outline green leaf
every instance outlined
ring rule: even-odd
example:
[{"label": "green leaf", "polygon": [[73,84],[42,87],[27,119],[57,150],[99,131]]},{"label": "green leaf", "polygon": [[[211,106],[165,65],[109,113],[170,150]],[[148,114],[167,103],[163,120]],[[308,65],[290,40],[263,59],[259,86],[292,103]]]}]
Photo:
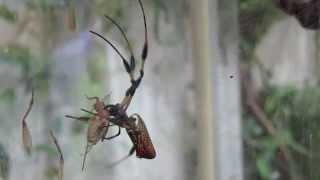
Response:
[{"label": "green leaf", "polygon": [[1,17],[6,20],[10,22],[14,22],[16,21],[16,17],[17,17],[15,12],[8,9],[8,7],[4,5],[0,5],[0,17]]},{"label": "green leaf", "polygon": [[270,179],[270,178],[272,171],[270,163],[266,158],[259,158],[256,163],[257,163],[257,168],[260,175],[262,177],[266,179]]}]

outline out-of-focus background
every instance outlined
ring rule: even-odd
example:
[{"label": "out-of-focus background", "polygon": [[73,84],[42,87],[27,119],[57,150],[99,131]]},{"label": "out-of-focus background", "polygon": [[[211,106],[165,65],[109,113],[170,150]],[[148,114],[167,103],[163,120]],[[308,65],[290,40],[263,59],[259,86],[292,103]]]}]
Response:
[{"label": "out-of-focus background", "polygon": [[[60,143],[65,160],[65,180],[101,179],[128,180],[209,180],[313,180],[320,179],[319,167],[320,163],[320,128],[319,52],[319,0],[275,0],[271,1],[249,0],[232,1],[220,0],[142,0],[146,11],[149,40],[149,54],[145,66],[145,76],[128,110],[129,114],[138,113],[143,117],[157,152],[157,157],[152,160],[139,159],[133,156],[114,167],[109,166],[129,153],[132,144],[124,130],[120,136],[112,140],[94,146],[88,155],[85,171],[80,171],[85,149],[87,124],[64,118],[66,114],[78,116],[85,115],[79,108],[91,109],[93,102],[86,99],[85,95],[102,97],[106,103],[117,103],[122,99],[130,83],[119,57],[112,48],[88,32],[92,30],[99,32],[109,39],[125,56],[129,57],[128,48],[119,30],[102,16],[106,14],[115,19],[125,31],[139,61],[144,39],[144,31],[141,11],[137,0],[0,0],[0,180],[44,180],[57,179],[57,153],[49,135],[50,128],[54,131]],[[34,106],[27,120],[33,140],[32,154],[28,155],[22,150],[21,119],[28,105],[33,87],[35,91]],[[115,127],[110,133],[118,132]]]}]

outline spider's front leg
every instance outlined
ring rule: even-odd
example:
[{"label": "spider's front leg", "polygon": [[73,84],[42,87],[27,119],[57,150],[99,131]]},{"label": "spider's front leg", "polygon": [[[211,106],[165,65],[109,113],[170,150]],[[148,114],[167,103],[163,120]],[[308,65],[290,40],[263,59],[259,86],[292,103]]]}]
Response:
[{"label": "spider's front leg", "polygon": [[[109,137],[106,137],[107,133],[106,132],[101,140],[102,141],[106,140],[110,140],[120,135],[121,134],[121,130],[120,126],[118,126],[118,130],[117,134],[114,135]],[[113,126],[115,125],[108,125],[108,127]]]},{"label": "spider's front leg", "polygon": [[147,58],[148,52],[148,33],[144,8],[142,3],[141,0],[138,0],[142,13],[143,17],[144,29],[144,42],[142,51],[141,56],[141,60],[142,60],[140,68],[140,74],[138,78],[136,80],[134,77],[135,67],[136,63],[136,59],[133,52],[127,37],[120,25],[110,17],[106,15],[105,17],[115,25],[120,31],[124,37],[127,43],[131,55],[129,61],[125,58],[111,41],[104,37],[100,34],[96,32],[92,31],[89,31],[93,34],[104,40],[106,42],[113,48],[120,57],[124,66],[126,71],[128,74],[130,78],[131,86],[127,89],[126,94],[124,98],[120,104],[122,109],[126,112],[126,110],[130,104],[136,90],[140,84],[141,81],[144,75],[144,65]]}]

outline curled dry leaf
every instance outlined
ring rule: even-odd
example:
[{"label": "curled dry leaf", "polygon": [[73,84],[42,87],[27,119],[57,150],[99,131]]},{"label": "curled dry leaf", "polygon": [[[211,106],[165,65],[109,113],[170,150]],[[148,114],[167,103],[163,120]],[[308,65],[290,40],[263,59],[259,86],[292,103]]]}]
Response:
[{"label": "curled dry leaf", "polygon": [[64,160],[63,156],[62,151],[57,140],[52,131],[50,131],[51,138],[52,138],[56,147],[60,157],[59,156],[59,161],[58,176],[58,180],[63,180],[64,168]]},{"label": "curled dry leaf", "polygon": [[26,119],[28,116],[32,108],[34,101],[34,92],[32,89],[32,94],[30,102],[27,110],[22,119],[22,140],[24,149],[26,153],[30,155],[31,153],[32,143],[32,139],[30,131],[27,124]]}]

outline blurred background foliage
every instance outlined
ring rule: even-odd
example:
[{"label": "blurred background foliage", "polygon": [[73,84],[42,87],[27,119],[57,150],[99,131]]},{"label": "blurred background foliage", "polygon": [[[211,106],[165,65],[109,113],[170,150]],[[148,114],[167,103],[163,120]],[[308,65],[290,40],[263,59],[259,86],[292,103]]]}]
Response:
[{"label": "blurred background foliage", "polygon": [[[244,113],[244,135],[246,154],[254,167],[248,171],[250,179],[272,179],[279,175],[284,171],[292,175],[306,179],[318,179],[320,175],[315,169],[319,164],[320,160],[318,155],[319,149],[318,141],[320,137],[318,129],[320,116],[318,110],[318,103],[320,99],[320,92],[318,88],[313,88],[309,87],[304,89],[299,89],[292,87],[287,87],[271,87],[262,92],[260,101],[263,109],[267,116],[277,129],[277,134],[274,136],[266,133],[256,119],[249,113]],[[289,158],[287,163],[278,152],[281,145],[287,146],[289,153]]]},{"label": "blurred background foliage", "polygon": [[[319,109],[320,91],[318,87],[310,87],[308,86],[301,88],[283,85],[279,86],[271,85],[267,78],[264,82],[262,89],[257,90],[256,98],[257,103],[265,115],[276,130],[276,134],[269,134],[263,124],[259,123],[258,117],[252,114],[252,109],[248,106],[244,105],[243,122],[243,129],[246,169],[246,179],[262,179],[266,180],[275,179],[305,179],[312,180],[320,178],[320,173],[316,170],[320,163],[318,154],[320,137],[319,135],[320,117]],[[261,65],[257,60],[255,54],[255,49],[261,39],[273,23],[285,15],[275,5],[274,1],[240,0],[240,10],[239,14],[240,32],[241,39],[240,46],[242,64],[251,67],[257,63],[261,72],[267,75],[271,75]],[[286,159],[280,148],[285,148],[286,154]]]},{"label": "blurred background foliage", "polygon": [[241,41],[239,45],[241,52],[242,60],[247,61],[253,60],[254,52],[255,48],[259,41],[263,36],[271,25],[277,18],[281,17],[281,13],[277,7],[276,9],[274,2],[272,1],[245,0],[240,0],[239,5],[239,28]]}]

